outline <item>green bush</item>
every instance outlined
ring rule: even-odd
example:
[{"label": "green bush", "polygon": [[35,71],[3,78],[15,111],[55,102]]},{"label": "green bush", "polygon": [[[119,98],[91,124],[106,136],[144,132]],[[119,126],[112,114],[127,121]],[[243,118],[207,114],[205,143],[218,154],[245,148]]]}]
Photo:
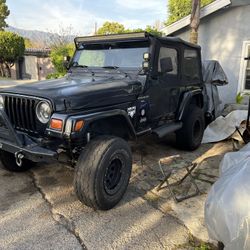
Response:
[{"label": "green bush", "polygon": [[[64,57],[69,56],[71,56],[72,58],[75,49],[73,44],[68,44],[64,45],[61,45],[57,47],[52,48],[50,55],[51,60],[55,68],[56,72],[57,73],[51,74],[48,76],[51,77],[52,75],[56,76],[61,76],[65,75],[67,71],[63,65]],[[57,78],[59,77],[55,77]]]},{"label": "green bush", "polygon": [[57,73],[50,73],[52,74],[48,74],[46,78],[47,79],[55,79],[63,77],[65,74]]}]

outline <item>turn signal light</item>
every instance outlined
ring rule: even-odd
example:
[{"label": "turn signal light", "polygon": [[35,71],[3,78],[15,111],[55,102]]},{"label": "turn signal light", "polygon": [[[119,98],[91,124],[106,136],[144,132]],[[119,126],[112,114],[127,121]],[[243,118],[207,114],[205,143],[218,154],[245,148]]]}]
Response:
[{"label": "turn signal light", "polygon": [[83,127],[84,125],[84,121],[82,120],[80,120],[76,122],[74,127],[74,131],[76,132],[80,131]]},{"label": "turn signal light", "polygon": [[59,119],[51,119],[50,128],[53,129],[62,131],[63,123],[63,121]]}]

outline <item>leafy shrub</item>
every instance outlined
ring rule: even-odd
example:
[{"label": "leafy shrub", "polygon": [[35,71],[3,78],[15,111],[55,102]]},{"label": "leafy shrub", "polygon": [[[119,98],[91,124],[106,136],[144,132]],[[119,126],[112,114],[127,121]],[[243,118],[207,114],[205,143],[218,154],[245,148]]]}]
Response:
[{"label": "leafy shrub", "polygon": [[56,72],[57,73],[51,74],[48,76],[51,77],[51,75],[60,76],[58,75],[62,76],[65,75],[67,71],[63,65],[64,57],[69,56],[71,56],[72,58],[74,51],[74,45],[72,44],[65,44],[67,45],[62,45],[52,48],[50,55],[51,60],[55,68]]},{"label": "leafy shrub", "polygon": [[64,74],[58,73],[50,73],[52,74],[48,74],[46,78],[47,79],[55,79],[60,78],[64,76]]}]

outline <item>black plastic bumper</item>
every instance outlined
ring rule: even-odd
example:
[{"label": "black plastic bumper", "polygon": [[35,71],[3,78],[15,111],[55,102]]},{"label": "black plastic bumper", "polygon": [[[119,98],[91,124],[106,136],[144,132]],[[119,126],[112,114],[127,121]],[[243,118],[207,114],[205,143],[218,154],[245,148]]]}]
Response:
[{"label": "black plastic bumper", "polygon": [[44,148],[40,146],[32,140],[26,135],[25,134],[16,132],[4,111],[0,110],[0,149],[17,155],[17,154],[21,153],[24,157],[26,159],[33,160],[31,161],[38,162],[49,162],[57,160],[58,156],[57,152]]}]

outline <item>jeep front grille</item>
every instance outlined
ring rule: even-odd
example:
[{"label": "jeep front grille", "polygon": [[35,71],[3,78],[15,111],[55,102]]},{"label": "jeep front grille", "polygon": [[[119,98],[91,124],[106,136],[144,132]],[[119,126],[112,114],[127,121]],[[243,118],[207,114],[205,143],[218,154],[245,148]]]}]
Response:
[{"label": "jeep front grille", "polygon": [[35,112],[36,104],[40,101],[35,99],[31,99],[27,97],[20,96],[7,96],[6,94],[5,99],[5,111],[10,121],[14,127],[14,128],[25,132],[32,133],[37,133],[37,121]]}]

